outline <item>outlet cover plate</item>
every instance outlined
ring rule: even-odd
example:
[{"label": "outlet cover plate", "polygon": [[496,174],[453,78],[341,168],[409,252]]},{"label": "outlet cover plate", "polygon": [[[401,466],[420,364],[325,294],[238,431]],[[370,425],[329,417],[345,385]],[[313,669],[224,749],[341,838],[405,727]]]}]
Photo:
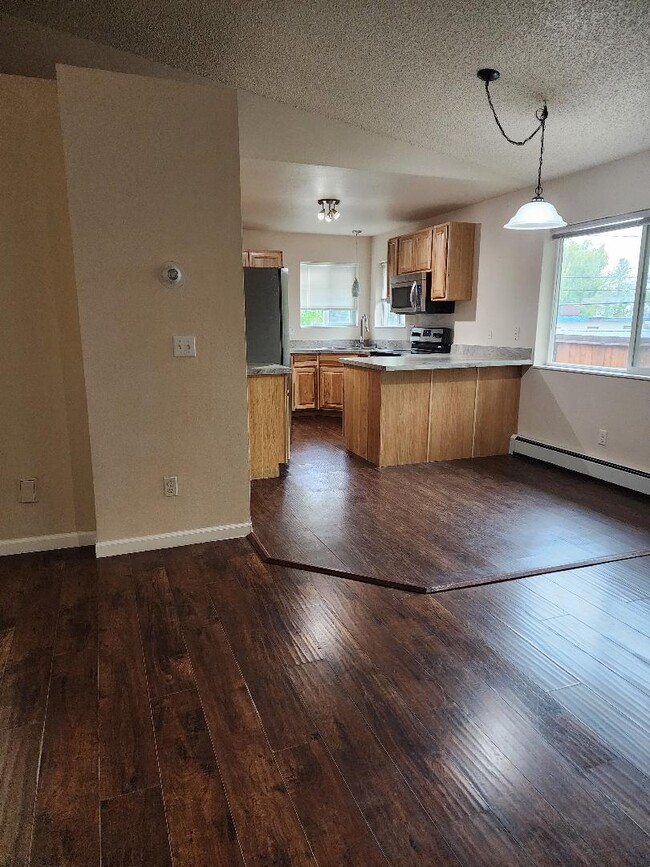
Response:
[{"label": "outlet cover plate", "polygon": [[174,357],[196,357],[197,353],[196,348],[196,336],[173,336],[173,353]]}]

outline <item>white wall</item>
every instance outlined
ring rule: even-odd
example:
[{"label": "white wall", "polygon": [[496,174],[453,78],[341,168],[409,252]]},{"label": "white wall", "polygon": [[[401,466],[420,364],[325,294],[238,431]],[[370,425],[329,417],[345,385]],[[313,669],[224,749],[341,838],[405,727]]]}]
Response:
[{"label": "white wall", "polygon": [[[234,90],[70,67],[57,67],[57,72],[88,404],[98,542],[248,522],[249,494],[237,108]],[[186,271],[186,282],[182,289],[163,288],[158,279],[159,267],[167,260],[177,260]],[[187,359],[172,358],[172,335],[197,335],[198,357]],[[163,497],[163,475],[178,475],[180,494],[174,498]]]},{"label": "white wall", "polygon": [[[243,250],[283,250],[284,262],[289,272],[290,338],[296,340],[309,340],[322,341],[357,338],[359,334],[359,328],[300,328],[300,261],[355,263],[355,238],[346,236],[321,235],[309,233],[285,233],[243,229]],[[358,243],[360,292],[359,303],[359,317],[364,313],[373,321],[370,308],[370,259],[371,239],[360,237]]]}]

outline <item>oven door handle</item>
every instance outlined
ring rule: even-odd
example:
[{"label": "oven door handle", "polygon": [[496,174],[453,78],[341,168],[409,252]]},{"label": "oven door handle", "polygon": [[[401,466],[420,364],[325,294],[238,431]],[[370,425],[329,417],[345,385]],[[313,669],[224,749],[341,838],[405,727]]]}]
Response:
[{"label": "oven door handle", "polygon": [[410,299],[411,307],[415,312],[417,309],[417,283],[418,282],[414,281],[411,287],[410,294]]}]

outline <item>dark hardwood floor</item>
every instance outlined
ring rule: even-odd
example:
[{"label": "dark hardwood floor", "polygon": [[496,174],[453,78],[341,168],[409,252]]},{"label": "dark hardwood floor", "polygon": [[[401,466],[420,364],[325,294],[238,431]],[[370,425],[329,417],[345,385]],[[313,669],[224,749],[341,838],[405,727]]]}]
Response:
[{"label": "dark hardwood floor", "polygon": [[256,480],[252,485],[253,528],[259,552],[268,562],[353,577],[419,592],[433,592],[650,553],[650,511],[647,497],[522,457],[504,456],[385,468],[380,470],[344,450],[339,417],[313,416],[293,418],[292,451],[288,468],[279,479]]},{"label": "dark hardwood floor", "polygon": [[479,867],[600,865],[636,867],[650,863],[650,677],[650,557],[430,595],[415,594],[264,564],[244,540],[94,561],[89,550],[1,558],[0,569],[0,864],[6,867],[276,865],[374,865]]}]

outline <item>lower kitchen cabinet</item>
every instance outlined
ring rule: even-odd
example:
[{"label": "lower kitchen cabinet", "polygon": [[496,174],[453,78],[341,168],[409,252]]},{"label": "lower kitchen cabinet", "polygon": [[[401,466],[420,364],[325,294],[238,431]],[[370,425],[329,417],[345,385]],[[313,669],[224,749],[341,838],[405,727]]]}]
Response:
[{"label": "lower kitchen cabinet", "polygon": [[289,461],[289,401],[287,375],[248,375],[248,411],[250,479],[274,478],[279,475],[280,465]]},{"label": "lower kitchen cabinet", "polygon": [[507,454],[511,435],[516,432],[522,367],[504,365],[498,367],[400,371],[345,367],[344,438],[347,449],[377,466],[386,466]]},{"label": "lower kitchen cabinet", "polygon": [[340,358],[358,356],[359,352],[341,352],[341,354],[327,353],[294,353],[291,360],[292,372],[292,410],[325,410],[342,411],[344,396],[344,369]]},{"label": "lower kitchen cabinet", "polygon": [[318,367],[300,367],[294,366],[292,370],[292,406],[293,410],[314,409],[318,408]]},{"label": "lower kitchen cabinet", "polygon": [[321,368],[319,378],[319,408],[324,409],[343,410],[344,370],[341,366],[341,368]]}]

